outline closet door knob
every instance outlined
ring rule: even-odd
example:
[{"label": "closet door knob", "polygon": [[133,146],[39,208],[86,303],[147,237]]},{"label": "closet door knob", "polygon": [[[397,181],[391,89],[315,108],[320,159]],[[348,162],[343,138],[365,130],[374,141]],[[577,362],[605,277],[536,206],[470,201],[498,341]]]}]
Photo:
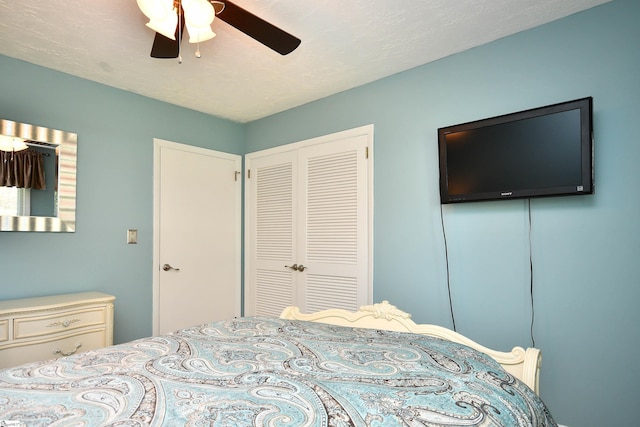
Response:
[{"label": "closet door knob", "polygon": [[163,270],[166,271],[174,270],[175,271],[180,271],[180,269],[179,268],[175,268],[168,264],[164,264],[162,267]]},{"label": "closet door knob", "polygon": [[291,266],[285,265],[286,268],[289,268],[293,270],[293,271],[297,271],[298,270],[298,266],[297,264],[293,264],[293,266]]},{"label": "closet door knob", "polygon": [[301,264],[301,266],[300,264],[297,268],[299,272],[303,272],[307,267],[306,267]]}]

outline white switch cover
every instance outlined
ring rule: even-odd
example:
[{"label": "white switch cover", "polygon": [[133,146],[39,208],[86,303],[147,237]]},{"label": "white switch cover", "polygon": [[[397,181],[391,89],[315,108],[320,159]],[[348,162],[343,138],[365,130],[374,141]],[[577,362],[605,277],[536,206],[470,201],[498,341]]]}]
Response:
[{"label": "white switch cover", "polygon": [[127,244],[137,244],[137,229],[128,229],[127,232]]}]

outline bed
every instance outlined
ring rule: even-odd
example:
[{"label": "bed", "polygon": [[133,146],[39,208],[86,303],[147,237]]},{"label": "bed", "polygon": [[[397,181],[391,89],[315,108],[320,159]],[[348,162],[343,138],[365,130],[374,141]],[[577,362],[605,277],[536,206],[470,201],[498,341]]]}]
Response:
[{"label": "bed", "polygon": [[410,319],[411,315],[399,309],[387,301],[381,303],[362,307],[356,312],[351,312],[339,309],[324,310],[308,314],[301,313],[298,307],[292,306],[285,308],[280,317],[281,318],[320,322],[336,325],[416,333],[431,336],[466,345],[487,355],[496,361],[508,372],[526,384],[537,393],[539,392],[539,377],[542,357],[540,349],[515,347],[509,352],[501,352],[487,348],[460,334],[440,326],[427,324],[419,325]]},{"label": "bed", "polygon": [[220,321],[48,361],[32,363],[0,371],[0,425],[23,426],[319,426],[335,427],[352,426],[507,426],[556,427],[556,423],[536,393],[541,353],[537,350],[516,348],[510,353],[495,352],[444,328],[413,323],[408,315],[387,302],[363,307],[358,311],[330,310],[304,315],[295,307],[286,308],[280,317],[254,316]]}]

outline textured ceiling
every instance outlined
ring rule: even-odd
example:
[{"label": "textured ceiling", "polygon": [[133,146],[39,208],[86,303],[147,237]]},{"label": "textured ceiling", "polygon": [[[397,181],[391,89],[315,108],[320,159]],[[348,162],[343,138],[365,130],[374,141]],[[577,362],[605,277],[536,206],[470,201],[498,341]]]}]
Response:
[{"label": "textured ceiling", "polygon": [[287,57],[279,55],[220,20],[214,20],[215,38],[201,44],[202,58],[195,58],[195,45],[183,42],[183,61],[149,58],[154,33],[144,25],[148,21],[138,8],[135,0],[0,0],[0,54],[19,59],[159,100],[238,122],[248,122],[391,75],[606,2],[611,0],[350,0],[234,0],[235,3],[301,39],[303,44]]}]

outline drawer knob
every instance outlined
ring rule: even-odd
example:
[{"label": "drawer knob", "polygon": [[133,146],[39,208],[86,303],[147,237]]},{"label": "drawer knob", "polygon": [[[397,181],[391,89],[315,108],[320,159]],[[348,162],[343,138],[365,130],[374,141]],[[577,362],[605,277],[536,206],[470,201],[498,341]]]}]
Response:
[{"label": "drawer knob", "polygon": [[68,352],[64,352],[59,348],[54,348],[52,351],[54,355],[68,356],[73,354],[82,346],[82,342],[76,342],[75,344],[75,348],[72,350]]},{"label": "drawer knob", "polygon": [[50,323],[47,327],[54,327],[61,326],[66,328],[67,327],[73,323],[78,322],[81,320],[77,318],[72,318],[74,319],[66,319],[63,321],[59,321]]}]

